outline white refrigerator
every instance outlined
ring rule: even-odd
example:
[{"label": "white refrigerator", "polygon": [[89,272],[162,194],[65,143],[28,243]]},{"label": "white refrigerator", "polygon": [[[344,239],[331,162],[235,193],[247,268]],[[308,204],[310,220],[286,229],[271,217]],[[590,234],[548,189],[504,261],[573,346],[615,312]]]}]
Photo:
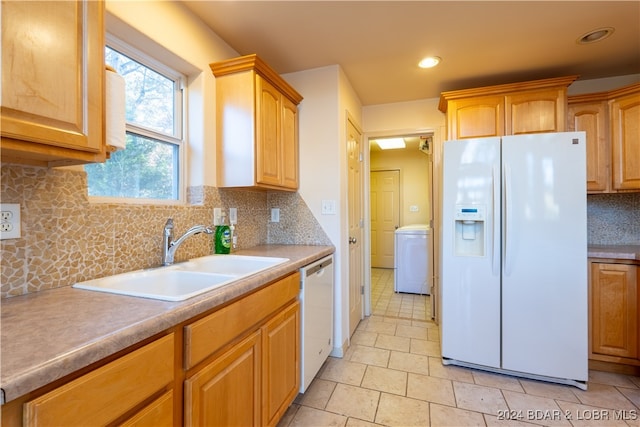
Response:
[{"label": "white refrigerator", "polygon": [[525,377],[574,385],[585,390],[588,376],[588,357],[586,183],[586,152],[584,132],[564,132],[449,141],[444,142],[442,222],[442,363],[472,367]]}]

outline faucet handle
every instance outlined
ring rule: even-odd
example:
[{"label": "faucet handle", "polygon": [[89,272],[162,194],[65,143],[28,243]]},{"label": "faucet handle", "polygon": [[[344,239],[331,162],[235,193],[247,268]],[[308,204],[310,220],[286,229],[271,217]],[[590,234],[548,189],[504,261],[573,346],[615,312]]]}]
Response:
[{"label": "faucet handle", "polygon": [[165,224],[164,228],[167,229],[173,229],[174,225],[173,220],[172,218],[168,218]]}]

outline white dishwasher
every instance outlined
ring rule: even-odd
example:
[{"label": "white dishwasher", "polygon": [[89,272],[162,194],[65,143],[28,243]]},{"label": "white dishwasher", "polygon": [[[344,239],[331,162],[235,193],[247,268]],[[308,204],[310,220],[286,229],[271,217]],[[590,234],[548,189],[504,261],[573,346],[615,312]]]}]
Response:
[{"label": "white dishwasher", "polygon": [[300,392],[304,393],[331,352],[333,347],[333,302],[334,274],[333,255],[329,255],[300,269],[301,277],[301,290],[300,294],[301,310],[301,378]]}]

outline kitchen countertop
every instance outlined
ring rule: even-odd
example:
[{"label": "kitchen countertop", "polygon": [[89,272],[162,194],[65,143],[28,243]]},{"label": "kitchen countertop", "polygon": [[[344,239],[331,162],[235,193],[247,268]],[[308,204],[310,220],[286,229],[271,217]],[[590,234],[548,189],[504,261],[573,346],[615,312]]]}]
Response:
[{"label": "kitchen countertop", "polygon": [[89,365],[211,309],[254,290],[271,281],[295,271],[301,267],[334,252],[334,246],[266,245],[234,252],[239,255],[267,256],[289,258],[287,262],[198,296],[179,302],[171,302],[64,287],[5,299],[1,303],[1,322],[0,387],[2,391],[2,403],[8,402]]},{"label": "kitchen countertop", "polygon": [[588,245],[588,257],[591,258],[615,259],[628,260],[640,260],[640,245]]}]

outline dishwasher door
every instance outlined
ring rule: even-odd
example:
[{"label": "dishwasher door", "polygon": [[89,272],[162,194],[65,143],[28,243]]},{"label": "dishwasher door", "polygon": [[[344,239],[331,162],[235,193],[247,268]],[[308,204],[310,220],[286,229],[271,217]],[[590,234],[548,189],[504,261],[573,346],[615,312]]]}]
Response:
[{"label": "dishwasher door", "polygon": [[304,393],[331,352],[333,347],[333,311],[334,273],[333,255],[329,255],[300,269],[301,277],[301,290],[300,294],[301,308],[301,378],[300,392]]}]

